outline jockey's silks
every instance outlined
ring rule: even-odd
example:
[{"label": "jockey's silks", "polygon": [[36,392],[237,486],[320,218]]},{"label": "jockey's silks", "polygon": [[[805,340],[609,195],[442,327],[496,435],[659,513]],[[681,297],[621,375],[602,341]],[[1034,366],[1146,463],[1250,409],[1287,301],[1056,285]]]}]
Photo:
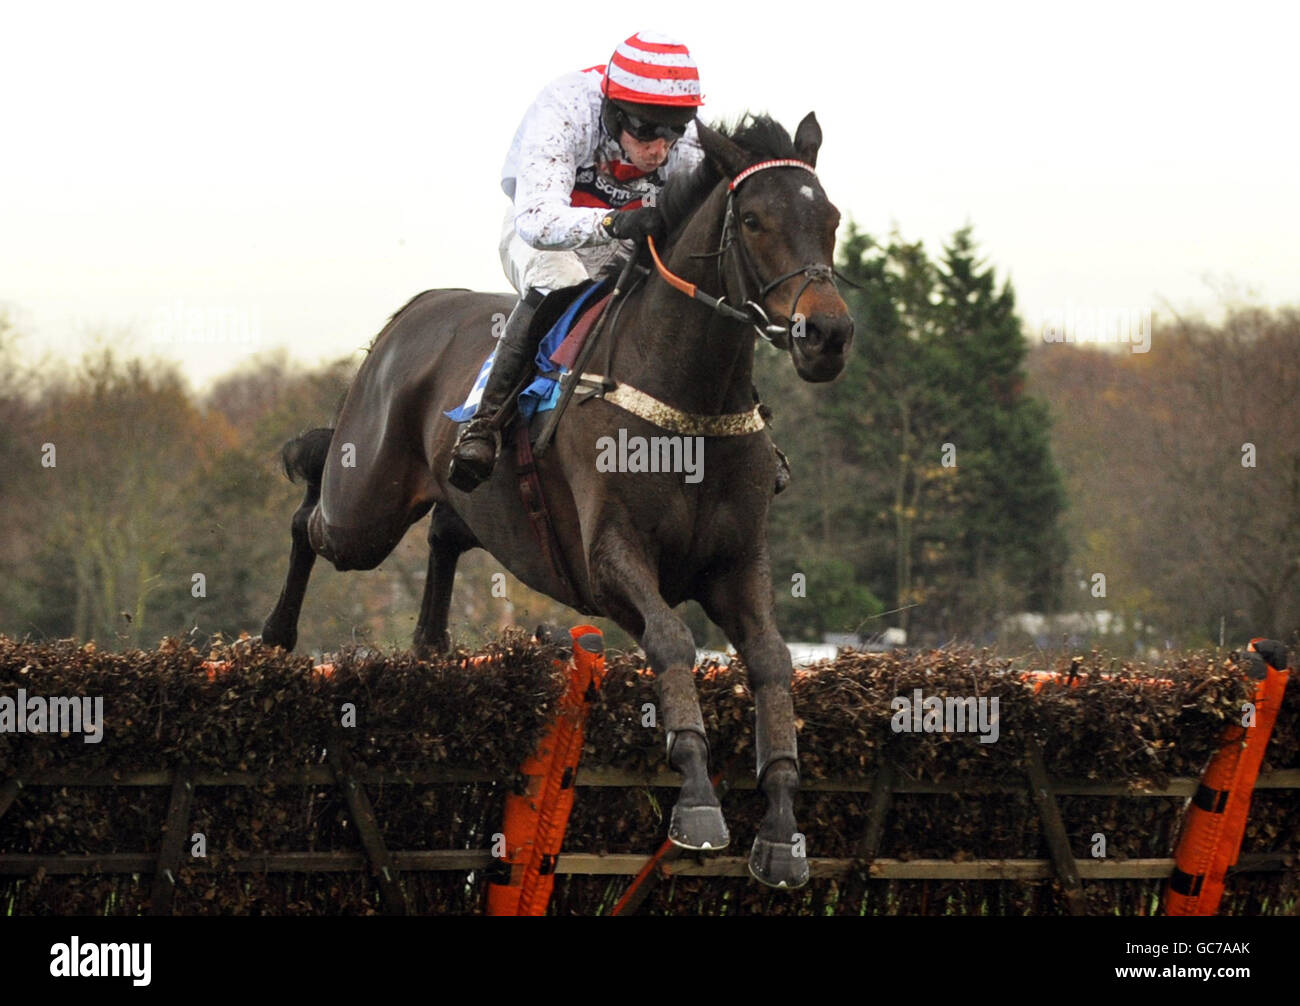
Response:
[{"label": "jockey's silks", "polygon": [[608,245],[608,238],[599,226],[609,209],[636,208],[655,198],[669,178],[692,169],[703,157],[694,122],[670,150],[666,163],[648,175],[626,161],[616,140],[605,134],[600,122],[602,66],[563,76],[547,85],[528,110],[516,133],[502,169],[502,189],[514,202],[516,233],[532,248],[551,250],[579,249],[591,245]]}]

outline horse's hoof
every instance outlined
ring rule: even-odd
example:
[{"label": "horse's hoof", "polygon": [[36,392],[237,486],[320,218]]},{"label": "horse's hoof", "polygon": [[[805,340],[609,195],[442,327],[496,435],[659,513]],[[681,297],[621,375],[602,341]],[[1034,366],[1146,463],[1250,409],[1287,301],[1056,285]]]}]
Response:
[{"label": "horse's hoof", "polygon": [[730,836],[720,808],[705,805],[692,807],[674,806],[670,820],[668,835],[671,842],[679,847],[691,850],[720,850],[729,844]]},{"label": "horse's hoof", "polygon": [[273,630],[264,629],[259,636],[254,638],[255,642],[265,648],[273,648],[278,647],[282,648],[287,652],[292,652],[296,646],[297,636],[296,631],[288,634],[281,634]]},{"label": "horse's hoof", "polygon": [[439,638],[428,635],[419,635],[413,642],[413,652],[417,660],[431,662],[450,651],[451,647],[451,636],[449,630],[444,630]]},{"label": "horse's hoof", "polygon": [[772,842],[756,836],[749,859],[749,871],[755,879],[768,886],[791,889],[800,888],[809,881],[809,869],[807,857],[794,855],[795,843]]}]

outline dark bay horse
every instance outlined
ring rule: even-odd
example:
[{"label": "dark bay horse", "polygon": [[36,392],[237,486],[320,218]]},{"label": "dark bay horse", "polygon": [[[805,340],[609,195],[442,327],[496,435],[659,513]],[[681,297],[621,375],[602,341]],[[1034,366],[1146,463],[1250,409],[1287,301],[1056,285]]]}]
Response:
[{"label": "dark bay horse", "polygon": [[757,330],[789,353],[798,375],[811,382],[831,381],[842,371],[852,342],[853,322],[830,274],[839,215],[813,173],[822,132],[811,112],[791,137],[778,123],[761,116],[731,130],[699,129],[706,160],[663,192],[662,207],[672,229],[661,256],[670,271],[734,308],[724,315],[654,275],[627,297],[611,339],[608,376],[657,400],[656,423],[599,396],[568,406],[538,467],[557,536],[571,576],[568,590],[536,544],[520,496],[513,453],[504,448],[491,479],[469,495],[450,486],[446,473],[458,426],[443,415],[463,402],[492,343],[493,316],[510,312],[514,297],[455,290],[428,290],[403,307],[376,338],[331,429],[316,429],[284,445],[285,472],[305,478],[308,493],[293,520],[290,568],[283,592],[262,633],[263,643],[293,649],[303,595],[315,556],[322,555],[339,570],[374,569],[390,554],[410,525],[432,510],[428,574],[414,641],[418,653],[446,649],[449,602],[459,555],[475,546],[485,548],[524,583],[570,606],[610,618],[639,641],[657,678],[670,765],[685,777],[668,829],[671,840],[689,849],[722,848],[730,839],[708,772],[708,746],[693,677],[696,643],[674,606],[694,598],[731,641],[747,667],[756,705],[757,777],[769,804],[749,859],[752,875],[769,885],[798,887],[809,874],[792,806],[799,783],[790,654],[775,624],[766,528],[776,469],[772,441],[760,423],[704,437],[702,479],[665,471],[612,471],[596,462],[606,438],[663,437],[673,415],[714,428],[707,417],[753,418],[752,372]]}]

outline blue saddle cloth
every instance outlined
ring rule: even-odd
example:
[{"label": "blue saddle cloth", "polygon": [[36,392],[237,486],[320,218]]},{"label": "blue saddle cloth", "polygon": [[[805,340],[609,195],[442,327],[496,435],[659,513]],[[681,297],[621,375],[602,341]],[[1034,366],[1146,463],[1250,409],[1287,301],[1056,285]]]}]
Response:
[{"label": "blue saddle cloth", "polygon": [[[608,284],[595,283],[579,295],[560,317],[541,341],[534,362],[536,377],[519,395],[519,413],[525,422],[530,421],[536,413],[555,409],[561,390],[560,380],[568,371],[551,360],[551,355],[556,352],[587,304],[598,298]],[[465,403],[456,409],[443,413],[449,418],[460,424],[473,417],[477,410],[495,359],[496,346],[482,365]]]}]

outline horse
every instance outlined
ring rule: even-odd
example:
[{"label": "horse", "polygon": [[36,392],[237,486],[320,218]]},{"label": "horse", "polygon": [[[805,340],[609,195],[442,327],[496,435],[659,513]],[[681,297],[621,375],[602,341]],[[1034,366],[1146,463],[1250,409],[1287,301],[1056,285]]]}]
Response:
[{"label": "horse", "polygon": [[[377,336],[331,428],[311,430],[283,446],[285,475],[305,479],[307,494],[293,517],[289,570],[283,590],[260,635],[263,644],[293,649],[304,592],[316,555],[342,570],[374,569],[389,555],[409,527],[431,510],[428,571],[413,643],[423,656],[449,648],[448,613],[457,560],[469,548],[484,547],[526,585],[584,613],[608,617],[640,642],[656,680],[670,766],[683,776],[669,824],[669,839],[687,849],[721,849],[730,838],[708,771],[709,747],[694,681],[695,639],[673,607],[694,598],[725,634],[746,666],[755,704],[757,781],[768,803],[748,859],[751,875],[769,886],[795,888],[808,882],[807,847],[792,810],[799,779],[790,653],[776,625],[766,526],[778,462],[751,383],[758,336],[788,353],[799,377],[819,384],[843,372],[855,327],[831,274],[839,214],[814,173],[823,133],[810,112],[793,135],[768,116],[748,116],[735,126],[699,127],[703,158],[691,172],[670,181],[659,197],[668,228],[657,273],[627,292],[610,333],[607,377],[655,404],[647,413],[594,394],[563,412],[546,452],[536,460],[562,564],[552,561],[534,541],[511,452],[504,449],[490,479],[468,494],[450,485],[447,472],[458,426],[443,414],[463,403],[492,344],[492,327],[514,304],[511,296],[448,289],[425,291],[400,309]],[[612,471],[595,460],[607,438],[663,437],[664,427],[703,431],[703,478],[668,471]]]}]

